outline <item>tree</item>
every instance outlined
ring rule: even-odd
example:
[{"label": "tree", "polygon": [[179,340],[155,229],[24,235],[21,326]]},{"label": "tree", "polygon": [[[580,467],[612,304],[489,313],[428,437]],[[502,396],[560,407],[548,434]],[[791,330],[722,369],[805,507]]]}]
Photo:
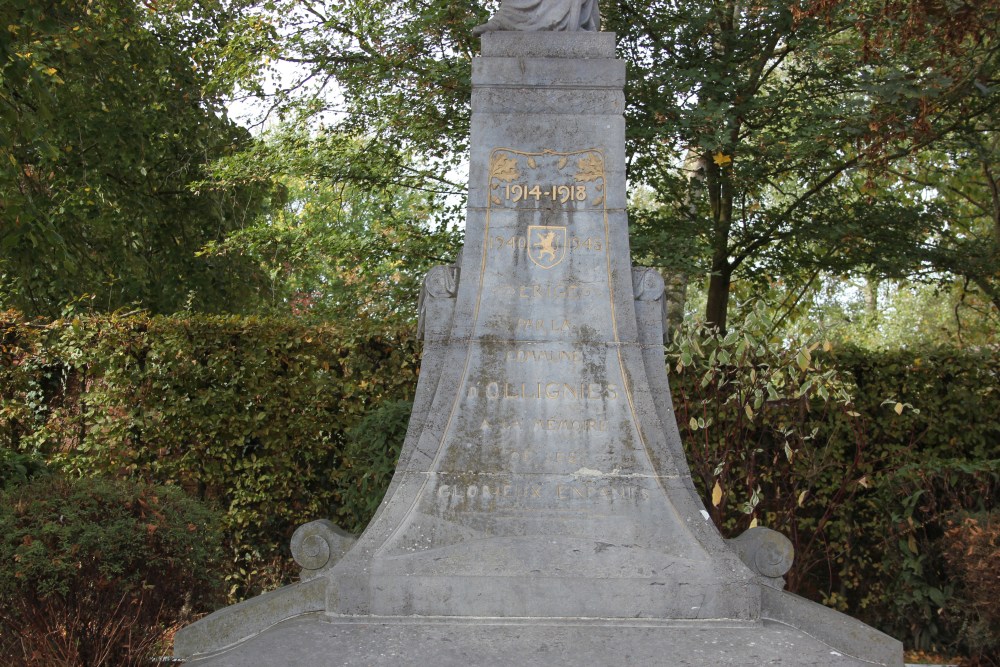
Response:
[{"label": "tree", "polygon": [[[738,276],[765,286],[780,276],[809,284],[822,270],[896,272],[920,268],[923,247],[943,225],[927,205],[874,188],[872,176],[899,160],[920,153],[943,138],[964,131],[970,118],[985,117],[1000,100],[988,87],[997,65],[996,13],[990,26],[978,24],[950,35],[947,49],[890,30],[899,16],[876,11],[880,3],[827,2],[804,8],[782,1],[745,5],[727,0],[656,0],[650,3],[615,3],[608,18],[609,27],[619,32],[624,55],[633,68],[628,92],[632,175],[654,187],[660,205],[639,216],[639,229],[653,231],[639,246],[656,262],[682,270],[701,263],[710,275],[705,321],[724,329],[733,282]],[[691,239],[697,239],[697,257],[691,258]],[[922,29],[934,34],[933,24]]]},{"label": "tree", "polygon": [[[768,0],[747,5],[730,0],[626,0],[605,6],[605,29],[619,33],[621,55],[630,65],[627,111],[631,182],[651,187],[654,205],[636,215],[632,239],[641,260],[711,276],[705,320],[724,329],[734,282],[740,279],[759,287],[779,281],[806,289],[825,270],[891,274],[922,267],[923,247],[937,239],[944,223],[929,204],[876,190],[876,176],[890,166],[966,129],[971,119],[984,118],[997,107],[993,78],[997,69],[997,2],[951,14],[924,0],[893,3],[871,2]],[[464,156],[468,136],[470,60],[477,48],[470,29],[488,16],[489,10],[436,0],[396,0],[384,3],[283,0],[245,13],[239,32],[248,36],[231,47],[227,84],[258,91],[266,62],[290,61],[301,67],[301,76],[273,97],[278,114],[330,112],[323,92],[332,87],[342,93],[340,130],[351,136],[373,137],[381,146],[403,146],[418,158],[419,171],[385,172],[426,189],[448,188],[448,168]]]},{"label": "tree", "polygon": [[247,189],[193,191],[190,184],[203,176],[207,162],[247,145],[249,134],[226,120],[218,99],[204,94],[213,62],[206,57],[195,60],[195,47],[212,39],[220,13],[187,0],[145,5],[125,0],[107,0],[100,2],[13,0],[0,9],[0,221],[0,304],[33,314],[56,315],[64,304],[83,294],[93,295],[96,308],[113,309],[136,302],[156,312],[169,312],[184,306],[221,311],[252,298],[256,277],[249,267],[195,254],[207,241],[221,239],[256,212],[258,195]]},{"label": "tree", "polygon": [[[222,242],[210,244],[209,250],[218,257],[241,256],[259,266],[270,278],[269,295],[258,304],[258,310],[324,321],[350,321],[355,328],[369,322],[381,329],[412,324],[424,273],[432,266],[453,261],[459,245],[459,233],[445,224],[434,209],[433,193],[394,184],[385,160],[370,160],[372,153],[384,157],[393,152],[390,148],[377,146],[374,141],[353,138],[329,131],[312,132],[289,124],[264,135],[253,149],[218,162],[211,182],[224,188],[253,187],[260,182],[278,194],[264,214]],[[404,166],[408,158],[397,151],[390,162]]]},{"label": "tree", "polygon": [[[344,136],[367,139],[366,164],[379,163],[382,180],[439,195],[438,206],[447,207],[451,197],[465,195],[465,185],[452,178],[451,170],[463,160],[468,146],[471,86],[471,58],[479,45],[470,30],[489,16],[486,8],[437,0],[393,0],[386,2],[311,0],[277,0],[265,4],[244,0],[242,13],[226,29],[240,38],[231,40],[220,56],[227,64],[216,76],[222,88],[240,88],[248,95],[266,98],[270,105],[267,117],[307,122],[312,119]],[[274,93],[268,93],[264,82],[273,77],[280,81]],[[281,77],[293,65],[295,75]],[[325,120],[333,114],[338,118],[332,125]],[[411,159],[399,161],[405,152]]]}]

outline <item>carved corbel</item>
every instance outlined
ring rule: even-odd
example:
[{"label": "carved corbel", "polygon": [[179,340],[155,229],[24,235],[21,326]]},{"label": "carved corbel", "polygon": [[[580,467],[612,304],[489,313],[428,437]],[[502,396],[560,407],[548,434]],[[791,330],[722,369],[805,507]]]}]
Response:
[{"label": "carved corbel", "polygon": [[[632,267],[633,297],[638,302],[659,302],[659,316],[662,326],[662,340],[666,343],[668,339],[668,328],[667,307],[665,295],[665,283],[660,273],[656,269],[644,267]],[[651,313],[652,317],[656,317],[655,313]]]},{"label": "carved corbel", "polygon": [[425,276],[418,302],[418,337],[422,339],[425,335],[428,318],[427,311],[429,307],[429,302],[444,299],[453,299],[457,296],[460,273],[461,251],[454,264],[437,266],[431,268]]},{"label": "carved corbel", "polygon": [[784,577],[792,565],[794,558],[794,546],[788,538],[774,530],[763,527],[753,527],[737,537],[726,541],[736,552],[744,563],[756,574],[760,577],[763,583],[775,589],[782,590],[785,584]]},{"label": "carved corbel", "polygon": [[352,546],[356,538],[328,520],[316,520],[300,526],[294,533],[291,539],[291,553],[297,564],[302,567],[300,578],[304,581],[318,576],[335,565]]}]

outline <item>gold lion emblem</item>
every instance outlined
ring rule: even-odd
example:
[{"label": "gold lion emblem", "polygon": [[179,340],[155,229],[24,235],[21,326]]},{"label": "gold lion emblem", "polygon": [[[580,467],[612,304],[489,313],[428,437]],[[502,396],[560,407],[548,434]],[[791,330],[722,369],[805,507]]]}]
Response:
[{"label": "gold lion emblem", "polygon": [[563,226],[532,226],[528,228],[529,237],[531,241],[528,248],[528,256],[531,261],[543,269],[549,269],[557,265],[564,259],[566,251],[567,228]]}]

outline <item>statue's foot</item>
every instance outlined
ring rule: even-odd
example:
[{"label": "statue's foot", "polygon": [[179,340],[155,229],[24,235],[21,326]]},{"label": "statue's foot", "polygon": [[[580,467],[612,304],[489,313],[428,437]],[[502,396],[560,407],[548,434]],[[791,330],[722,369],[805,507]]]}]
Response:
[{"label": "statue's foot", "polygon": [[487,32],[499,31],[503,29],[495,19],[491,19],[483,24],[474,27],[472,31],[473,36],[479,36]]}]

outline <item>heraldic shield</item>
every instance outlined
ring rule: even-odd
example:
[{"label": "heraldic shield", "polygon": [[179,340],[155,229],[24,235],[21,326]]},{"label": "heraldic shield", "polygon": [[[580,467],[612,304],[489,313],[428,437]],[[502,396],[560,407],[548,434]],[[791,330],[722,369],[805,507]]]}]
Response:
[{"label": "heraldic shield", "polygon": [[559,264],[565,257],[567,245],[567,228],[563,226],[542,226],[528,225],[528,244],[527,253],[530,260],[535,264],[543,269],[550,269]]}]

